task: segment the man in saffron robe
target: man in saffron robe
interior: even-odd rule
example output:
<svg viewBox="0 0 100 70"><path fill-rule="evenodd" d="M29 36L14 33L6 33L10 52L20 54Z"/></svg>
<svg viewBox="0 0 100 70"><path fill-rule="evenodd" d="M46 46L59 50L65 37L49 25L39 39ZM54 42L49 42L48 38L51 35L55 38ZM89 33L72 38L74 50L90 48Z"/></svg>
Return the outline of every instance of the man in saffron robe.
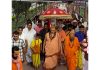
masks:
<svg viewBox="0 0 100 70"><path fill-rule="evenodd" d="M68 35L65 39L65 43L64 44L65 46L64 51L66 60L68 67L67 65L68 69L69 70L76 70L77 64L77 56L78 50L80 46L79 42L77 38L76 36L75 38L75 31L76 30L72 29L69 35L69 37Z"/></svg>
<svg viewBox="0 0 100 70"><path fill-rule="evenodd" d="M44 66L45 70L55 70L56 66L57 66L58 58L58 54L60 53L61 43L59 38L60 38L59 34L56 30L56 29L55 25L51 25L50 32L47 33L45 37L44 43L45 55L46 56L45 59L43 66Z"/></svg>

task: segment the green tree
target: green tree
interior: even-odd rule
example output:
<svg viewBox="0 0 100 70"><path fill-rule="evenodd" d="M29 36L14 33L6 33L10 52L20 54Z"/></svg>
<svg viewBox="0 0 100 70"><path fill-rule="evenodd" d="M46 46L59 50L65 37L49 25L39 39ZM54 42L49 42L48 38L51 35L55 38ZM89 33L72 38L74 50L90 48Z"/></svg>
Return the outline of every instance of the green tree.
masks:
<svg viewBox="0 0 100 70"><path fill-rule="evenodd" d="M28 9L30 8L31 4L31 2L25 1L12 1L12 7L14 10L14 12L16 16L16 23L18 23L18 18L21 13L24 13L25 17L26 20L26 18Z"/></svg>
<svg viewBox="0 0 100 70"><path fill-rule="evenodd" d="M23 1L24 7L23 6L24 11L25 19L27 19L28 8L29 9L31 5L31 2L29 2L25 1L24 3Z"/></svg>

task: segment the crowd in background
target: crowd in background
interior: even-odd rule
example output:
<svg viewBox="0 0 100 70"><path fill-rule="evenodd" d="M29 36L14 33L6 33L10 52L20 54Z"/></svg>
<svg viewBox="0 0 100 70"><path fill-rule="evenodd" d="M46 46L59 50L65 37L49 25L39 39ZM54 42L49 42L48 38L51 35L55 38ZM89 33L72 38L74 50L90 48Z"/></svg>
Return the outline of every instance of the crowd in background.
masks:
<svg viewBox="0 0 100 70"><path fill-rule="evenodd" d="M56 67L57 66L62 64L66 66L68 70L77 70L75 69L84 70L88 70L88 50L87 52L88 46L88 39L87 34L88 30L88 26L86 22L81 22L78 20L72 20L68 21L62 20L56 20L58 21L54 24L51 24L54 22L49 23L51 22L45 21L43 26L42 22L39 19L38 22L34 22L34 23L29 19L28 19L24 27L23 26L19 27L18 28L17 30L12 33L12 70L23 70L23 68L22 64L25 63L26 63L33 66L35 70L39 70L37 69L41 66L39 65L42 64L44 70L54 70ZM21 54L18 54L19 53Z"/></svg>

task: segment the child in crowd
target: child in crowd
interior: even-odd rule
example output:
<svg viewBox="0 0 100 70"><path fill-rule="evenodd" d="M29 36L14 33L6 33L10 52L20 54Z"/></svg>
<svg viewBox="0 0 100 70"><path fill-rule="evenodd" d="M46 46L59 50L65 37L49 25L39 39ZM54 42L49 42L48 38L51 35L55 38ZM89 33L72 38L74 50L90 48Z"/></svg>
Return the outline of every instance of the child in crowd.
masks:
<svg viewBox="0 0 100 70"><path fill-rule="evenodd" d="M33 40L31 44L32 56L33 65L35 69L35 70L39 70L38 69L40 65L40 54L42 43L42 42L39 36L40 36L37 32L35 39L36 40Z"/></svg>

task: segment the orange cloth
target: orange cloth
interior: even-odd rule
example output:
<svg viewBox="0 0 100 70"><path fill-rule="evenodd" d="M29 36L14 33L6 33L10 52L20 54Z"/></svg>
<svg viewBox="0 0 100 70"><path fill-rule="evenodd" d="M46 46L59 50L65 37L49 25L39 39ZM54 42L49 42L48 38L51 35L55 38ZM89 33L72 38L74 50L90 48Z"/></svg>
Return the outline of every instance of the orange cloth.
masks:
<svg viewBox="0 0 100 70"><path fill-rule="evenodd" d="M45 50L46 54L45 52L46 56L50 56L50 57L47 57L45 58L44 67L48 69L52 69L52 68L56 67L57 63L57 61L58 55L54 55L54 54L58 54L60 50L60 47L61 43L59 39L59 33L56 33L55 39L54 37L52 40L49 38L49 33L47 33L46 36L46 41ZM53 55L51 56L49 55Z"/></svg>
<svg viewBox="0 0 100 70"><path fill-rule="evenodd" d="M12 70L19 70L23 70L22 63L22 61L20 57L19 56L17 60L12 60ZM19 69L18 68L19 65Z"/></svg>
<svg viewBox="0 0 100 70"><path fill-rule="evenodd" d="M60 31L59 32L61 43L61 51L62 55L63 53L64 44L63 46L64 42L64 41L66 37L66 34L64 30L63 29Z"/></svg>
<svg viewBox="0 0 100 70"><path fill-rule="evenodd" d="M65 40L65 46L64 50L65 54L65 57L67 61L66 61L68 66L68 70L76 70L77 62L77 56L78 50L80 46L78 39L75 37L73 43L73 44L71 42L69 38L69 36L67 36ZM72 48L71 45L73 45L73 46Z"/></svg>
<svg viewBox="0 0 100 70"><path fill-rule="evenodd" d="M66 37L66 34L64 30L63 29L59 32L60 38L61 36L61 41L64 41Z"/></svg>

